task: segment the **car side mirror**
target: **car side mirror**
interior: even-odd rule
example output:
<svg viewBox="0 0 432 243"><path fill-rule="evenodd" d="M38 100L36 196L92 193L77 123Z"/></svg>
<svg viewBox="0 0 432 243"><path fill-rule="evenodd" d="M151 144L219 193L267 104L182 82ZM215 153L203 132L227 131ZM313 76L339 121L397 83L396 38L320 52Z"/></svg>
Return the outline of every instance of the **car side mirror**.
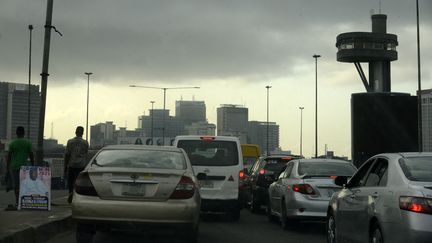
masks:
<svg viewBox="0 0 432 243"><path fill-rule="evenodd" d="M337 185L342 187L346 185L348 181L348 177L346 176L338 176L334 179L334 183Z"/></svg>
<svg viewBox="0 0 432 243"><path fill-rule="evenodd" d="M205 173L198 173L197 175L197 179L200 180L206 180L207 178L207 174Z"/></svg>

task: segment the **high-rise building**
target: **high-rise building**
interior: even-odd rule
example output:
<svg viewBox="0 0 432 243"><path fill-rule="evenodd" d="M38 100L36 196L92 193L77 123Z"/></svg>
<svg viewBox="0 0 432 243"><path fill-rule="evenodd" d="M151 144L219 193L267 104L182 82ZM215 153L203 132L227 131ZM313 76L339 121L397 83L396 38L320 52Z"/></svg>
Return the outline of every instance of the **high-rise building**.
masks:
<svg viewBox="0 0 432 243"><path fill-rule="evenodd" d="M431 152L432 150L432 89L428 89L426 90L422 90L421 92L421 96L422 102L421 100L422 118L422 147L424 152Z"/></svg>
<svg viewBox="0 0 432 243"><path fill-rule="evenodd" d="M239 105L225 104L218 108L217 109L217 135L221 136L235 136L239 138L241 143L247 143L248 115L248 108Z"/></svg>
<svg viewBox="0 0 432 243"><path fill-rule="evenodd" d="M248 138L247 142L251 144L255 144L259 145L261 150L264 155L267 149L267 122L253 121L248 121ZM279 147L279 126L274 122L269 122L269 130L268 143L269 149L268 147L269 152L276 151Z"/></svg>
<svg viewBox="0 0 432 243"><path fill-rule="evenodd" d="M93 147L98 147L111 144L116 144L116 141L114 137L114 133L116 129L116 125L114 125L112 121L108 121L104 123L99 123L90 127L90 146Z"/></svg>
<svg viewBox="0 0 432 243"><path fill-rule="evenodd" d="M190 135L210 135L214 136L215 134L216 126L217 125L206 122L202 121L203 122L197 122L193 123L190 125L186 125L185 128L185 134Z"/></svg>
<svg viewBox="0 0 432 243"><path fill-rule="evenodd" d="M162 138L163 134L163 130L164 118L165 120L165 139L173 139L178 135L184 135L185 121L181 120L176 117L169 116L169 110L158 109L154 109L150 111L149 116L143 115L138 118L138 127L143 130L146 135L150 137L153 135L154 138ZM166 140L165 144L168 144L167 140ZM153 132L151 131L153 126Z"/></svg>
<svg viewBox="0 0 432 243"><path fill-rule="evenodd" d="M16 83L0 82L0 140L7 142L16 137L16 126L24 126L26 134L25 137L29 137L34 147L37 145L38 129L39 120L40 98L39 86L35 85L21 84ZM29 88L30 90L30 124L28 124L28 114Z"/></svg>
<svg viewBox="0 0 432 243"><path fill-rule="evenodd" d="M175 113L176 118L183 120L185 124L189 125L195 122L201 122L206 121L206 106L204 101L189 101L179 100L181 101L176 101L176 115Z"/></svg>

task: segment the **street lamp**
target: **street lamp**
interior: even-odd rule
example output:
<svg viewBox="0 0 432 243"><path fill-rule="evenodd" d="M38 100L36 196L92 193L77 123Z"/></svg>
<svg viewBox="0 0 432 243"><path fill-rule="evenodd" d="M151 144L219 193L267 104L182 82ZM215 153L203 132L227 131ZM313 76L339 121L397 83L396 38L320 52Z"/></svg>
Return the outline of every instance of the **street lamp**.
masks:
<svg viewBox="0 0 432 243"><path fill-rule="evenodd" d="M197 89L201 88L196 86L192 87L157 87L149 86L133 85L129 85L129 87L140 88L156 89L163 90L164 97L163 104L163 117L162 138L162 145L165 145L165 120L166 102L166 92L167 90L176 89Z"/></svg>
<svg viewBox="0 0 432 243"><path fill-rule="evenodd" d="M300 156L302 156L302 115L304 107L299 107L301 115L300 126Z"/></svg>
<svg viewBox="0 0 432 243"><path fill-rule="evenodd" d="M152 146L154 143L154 132L153 134L154 126L153 128L154 120L154 105L155 101L150 101L151 105L151 136Z"/></svg>
<svg viewBox="0 0 432 243"><path fill-rule="evenodd" d="M265 88L267 89L267 115L266 132L266 154L268 157L269 153L269 90L272 86L267 85Z"/></svg>
<svg viewBox="0 0 432 243"><path fill-rule="evenodd" d="M421 72L420 51L420 40L419 19L419 7L418 0L416 0L416 11L417 31L417 55L418 75L418 146L419 152L423 152L423 145L422 136L423 138L422 129L422 105L421 98L422 96L421 91L422 93L421 86Z"/></svg>
<svg viewBox="0 0 432 243"><path fill-rule="evenodd" d="M317 83L317 59L322 56L320 55L315 54L314 53L313 58L315 58L315 156L317 159L318 155L318 142L317 137L318 133L317 120L318 119L317 116L318 112L317 114L318 103L317 100L318 96Z"/></svg>
<svg viewBox="0 0 432 243"><path fill-rule="evenodd" d="M28 84L28 107L27 126L27 136L29 140L30 138L30 124L31 106L31 63L32 45L32 34L33 26L31 25L28 26L29 32L29 65Z"/></svg>
<svg viewBox="0 0 432 243"><path fill-rule="evenodd" d="M94 74L91 72L86 72L83 74L87 75L87 106L86 123L86 141L88 141L88 132L89 134L88 125L89 108L89 81L90 75Z"/></svg>

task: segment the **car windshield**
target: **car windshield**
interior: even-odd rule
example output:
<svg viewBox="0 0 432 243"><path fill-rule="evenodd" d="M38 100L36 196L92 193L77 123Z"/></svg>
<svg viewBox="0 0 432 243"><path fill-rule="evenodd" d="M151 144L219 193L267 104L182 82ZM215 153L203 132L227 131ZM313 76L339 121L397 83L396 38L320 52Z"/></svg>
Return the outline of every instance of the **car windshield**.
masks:
<svg viewBox="0 0 432 243"><path fill-rule="evenodd" d="M186 164L183 153L177 152L164 151L150 150L102 150L97 156L92 163L98 166L107 167L116 167L139 168L149 168L172 169L181 170L186 168Z"/></svg>
<svg viewBox="0 0 432 243"><path fill-rule="evenodd" d="M239 162L238 158L238 154L237 143L233 141L195 140L179 140L177 147L182 148L185 150L192 164L196 166L226 166L237 165Z"/></svg>
<svg viewBox="0 0 432 243"><path fill-rule="evenodd" d="M298 171L299 175L303 175L324 176L330 176L339 175L350 176L354 174L356 170L354 166L349 163L329 162L300 162L299 164Z"/></svg>
<svg viewBox="0 0 432 243"><path fill-rule="evenodd" d="M408 179L413 181L432 182L432 157L429 157L423 156L421 157L412 157L401 159L400 158L399 162L405 175Z"/></svg>

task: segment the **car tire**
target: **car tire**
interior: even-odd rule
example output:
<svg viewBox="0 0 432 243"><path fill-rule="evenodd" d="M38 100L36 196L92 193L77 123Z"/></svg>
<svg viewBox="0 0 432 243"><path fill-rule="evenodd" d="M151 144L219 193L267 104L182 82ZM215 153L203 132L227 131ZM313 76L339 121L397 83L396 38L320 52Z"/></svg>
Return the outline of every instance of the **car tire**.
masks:
<svg viewBox="0 0 432 243"><path fill-rule="evenodd" d="M276 222L277 220L276 216L272 214L271 209L270 201L267 203L266 212L268 220L272 223Z"/></svg>
<svg viewBox="0 0 432 243"><path fill-rule="evenodd" d="M337 240L336 229L336 225L335 218L332 212L329 212L327 218L326 224L327 234L327 243L334 243L338 242Z"/></svg>
<svg viewBox="0 0 432 243"><path fill-rule="evenodd" d="M228 218L230 222L235 222L239 221L240 217L240 209L238 208L234 209L232 211L228 212Z"/></svg>
<svg viewBox="0 0 432 243"><path fill-rule="evenodd" d="M286 214L286 207L284 199L281 204L280 221L281 226L284 230L288 229L288 220Z"/></svg>
<svg viewBox="0 0 432 243"><path fill-rule="evenodd" d="M252 193L252 197L251 204L250 208L252 212L257 213L260 211L261 206L256 195L254 194L256 193Z"/></svg>
<svg viewBox="0 0 432 243"><path fill-rule="evenodd" d="M93 238L95 233L92 227L93 226L82 224L77 224L76 233L76 242L79 243L89 243L93 242Z"/></svg>
<svg viewBox="0 0 432 243"><path fill-rule="evenodd" d="M370 234L370 238L369 242L372 243L384 243L384 240L382 232L380 227L378 223L374 223L374 224L371 229Z"/></svg>
<svg viewBox="0 0 432 243"><path fill-rule="evenodd" d="M198 229L193 229L189 231L185 236L185 241L183 242L188 243L197 243L198 237Z"/></svg>

